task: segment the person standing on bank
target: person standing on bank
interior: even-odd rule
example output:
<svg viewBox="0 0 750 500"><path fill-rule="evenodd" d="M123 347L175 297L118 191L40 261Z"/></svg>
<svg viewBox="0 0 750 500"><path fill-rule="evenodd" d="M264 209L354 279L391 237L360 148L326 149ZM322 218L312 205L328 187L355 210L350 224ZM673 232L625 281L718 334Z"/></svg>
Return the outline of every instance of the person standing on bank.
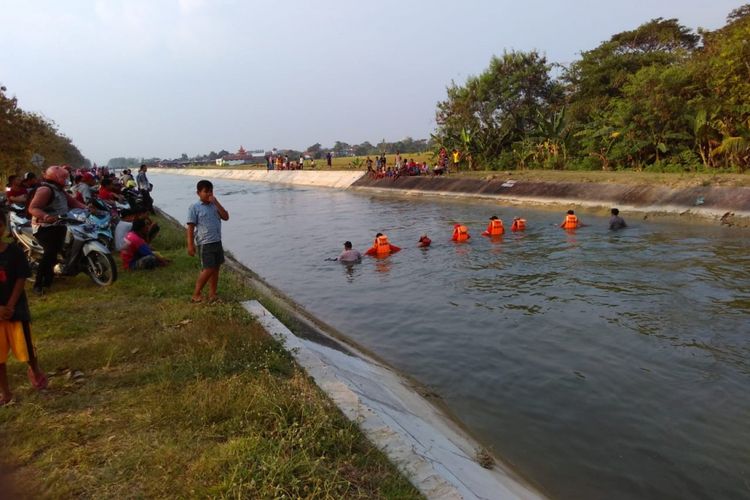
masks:
<svg viewBox="0 0 750 500"><path fill-rule="evenodd" d="M207 282L209 286L208 302L218 301L217 291L220 266L225 261L221 239L221 221L229 221L229 214L214 196L212 183L207 180L202 180L197 183L197 194L200 200L189 207L187 219L187 251L190 256L196 255L196 248L201 264L201 271L196 282L191 302L198 303L203 301L202 291Z"/></svg>
<svg viewBox="0 0 750 500"><path fill-rule="evenodd" d="M29 213L32 217L32 226L36 239L45 250L39 264L33 289L38 294L42 294L45 287L50 287L52 283L54 274L53 270L58 254L62 248L67 230L66 226L54 224L72 208L80 208L85 209L86 205L78 201L65 192L64 188L69 178L68 172L60 166L51 166L45 171L44 180L35 191L34 196L29 205Z"/></svg>
<svg viewBox="0 0 750 500"><path fill-rule="evenodd" d="M155 212L153 208L153 200L150 193L154 186L148 181L146 174L147 170L147 165L143 164L140 167L136 178L137 188L141 194L146 205L146 209L154 216Z"/></svg>

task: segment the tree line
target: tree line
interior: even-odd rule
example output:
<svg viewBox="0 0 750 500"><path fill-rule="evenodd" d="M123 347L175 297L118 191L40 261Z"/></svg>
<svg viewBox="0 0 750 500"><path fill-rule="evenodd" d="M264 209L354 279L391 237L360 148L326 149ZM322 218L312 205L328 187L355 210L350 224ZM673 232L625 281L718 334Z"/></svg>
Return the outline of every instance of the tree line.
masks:
<svg viewBox="0 0 750 500"><path fill-rule="evenodd" d="M509 169L522 168L658 171L727 171L744 172L750 164L750 3L730 12L724 26L714 31L699 30L695 32L672 19L656 18L632 30L616 34L592 50L582 52L580 59L565 67L550 63L536 51L524 52L510 51L492 59L484 72L459 85L454 82L448 87L446 99L438 103L436 113L437 128L433 138L438 147L460 150L473 168Z"/></svg>
<svg viewBox="0 0 750 500"><path fill-rule="evenodd" d="M4 180L10 175L36 169L31 164L32 157L36 154L43 156L45 165L56 164L67 164L78 166L90 164L68 137L59 132L56 125L51 121L38 114L25 111L18 106L17 98L8 96L6 87L0 85L0 175Z"/></svg>

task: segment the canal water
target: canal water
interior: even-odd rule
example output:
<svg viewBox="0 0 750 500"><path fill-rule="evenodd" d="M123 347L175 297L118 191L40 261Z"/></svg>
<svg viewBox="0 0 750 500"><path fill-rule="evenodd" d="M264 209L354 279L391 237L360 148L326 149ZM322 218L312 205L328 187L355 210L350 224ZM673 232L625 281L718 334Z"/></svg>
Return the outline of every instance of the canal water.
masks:
<svg viewBox="0 0 750 500"><path fill-rule="evenodd" d="M558 228L563 213L489 203L393 198L356 192L215 180L215 193L232 217L223 227L224 245L241 261L313 313L433 391L483 443L555 499L650 498L659 499L750 498L750 235L747 231L704 225L646 221L641 214L623 214L631 227L618 233L607 232L607 218L580 211L579 216L588 226L571 235ZM195 177L153 174L155 203L184 223L188 205L195 201ZM345 239L364 252L378 231L405 250L382 260L367 258L360 264L349 266L325 260L337 256ZM479 236L491 215L498 215L508 224L517 213L528 220L528 231L493 241ZM449 242L454 222L467 223L473 237L467 244ZM434 240L429 250L415 247L421 232Z"/></svg>

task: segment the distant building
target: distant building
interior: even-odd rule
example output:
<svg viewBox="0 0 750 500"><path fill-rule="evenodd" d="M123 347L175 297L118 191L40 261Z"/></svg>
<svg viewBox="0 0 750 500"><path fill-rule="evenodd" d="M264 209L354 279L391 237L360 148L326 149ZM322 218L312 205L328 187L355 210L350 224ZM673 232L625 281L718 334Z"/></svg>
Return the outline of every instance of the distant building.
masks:
<svg viewBox="0 0 750 500"><path fill-rule="evenodd" d="M217 166L232 166L248 164L257 164L265 162L264 151L263 149L258 149L249 151L245 150L242 145L235 154L229 154L215 160Z"/></svg>

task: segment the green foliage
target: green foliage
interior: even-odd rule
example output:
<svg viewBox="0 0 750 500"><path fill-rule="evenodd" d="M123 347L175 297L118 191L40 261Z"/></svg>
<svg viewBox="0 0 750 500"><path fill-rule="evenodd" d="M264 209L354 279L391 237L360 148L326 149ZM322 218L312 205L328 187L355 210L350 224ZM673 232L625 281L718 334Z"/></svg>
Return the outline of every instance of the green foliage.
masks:
<svg viewBox="0 0 750 500"><path fill-rule="evenodd" d="M9 175L29 170L37 170L29 163L34 154L41 154L45 159L46 165L57 164L68 164L75 167L79 167L89 164L69 138L61 134L54 123L37 114L27 112L18 107L17 98L7 96L5 87L0 86L0 177L5 179Z"/></svg>
<svg viewBox="0 0 750 500"><path fill-rule="evenodd" d="M472 157L487 169L514 168L634 170L693 172L719 169L744 172L750 165L750 8L749 3L731 12L724 27L717 30L694 33L674 19L654 19L634 29L616 34L592 50L584 51L579 59L566 68L557 80L550 76L551 65L536 53L506 53L501 57L493 57L487 70L477 77L470 77L464 85L450 84L446 100L438 103L436 112L437 130L434 136L437 145L461 150L463 155Z"/></svg>
<svg viewBox="0 0 750 500"><path fill-rule="evenodd" d="M469 155L475 160L487 163L537 129L539 116L551 111L561 100L561 87L548 75L551 68L544 57L534 51L528 52L506 52L500 57L493 57L487 70L478 76L469 78L464 87L453 83L447 90L448 98L438 104L436 116L438 146L462 149L464 158Z"/></svg>

